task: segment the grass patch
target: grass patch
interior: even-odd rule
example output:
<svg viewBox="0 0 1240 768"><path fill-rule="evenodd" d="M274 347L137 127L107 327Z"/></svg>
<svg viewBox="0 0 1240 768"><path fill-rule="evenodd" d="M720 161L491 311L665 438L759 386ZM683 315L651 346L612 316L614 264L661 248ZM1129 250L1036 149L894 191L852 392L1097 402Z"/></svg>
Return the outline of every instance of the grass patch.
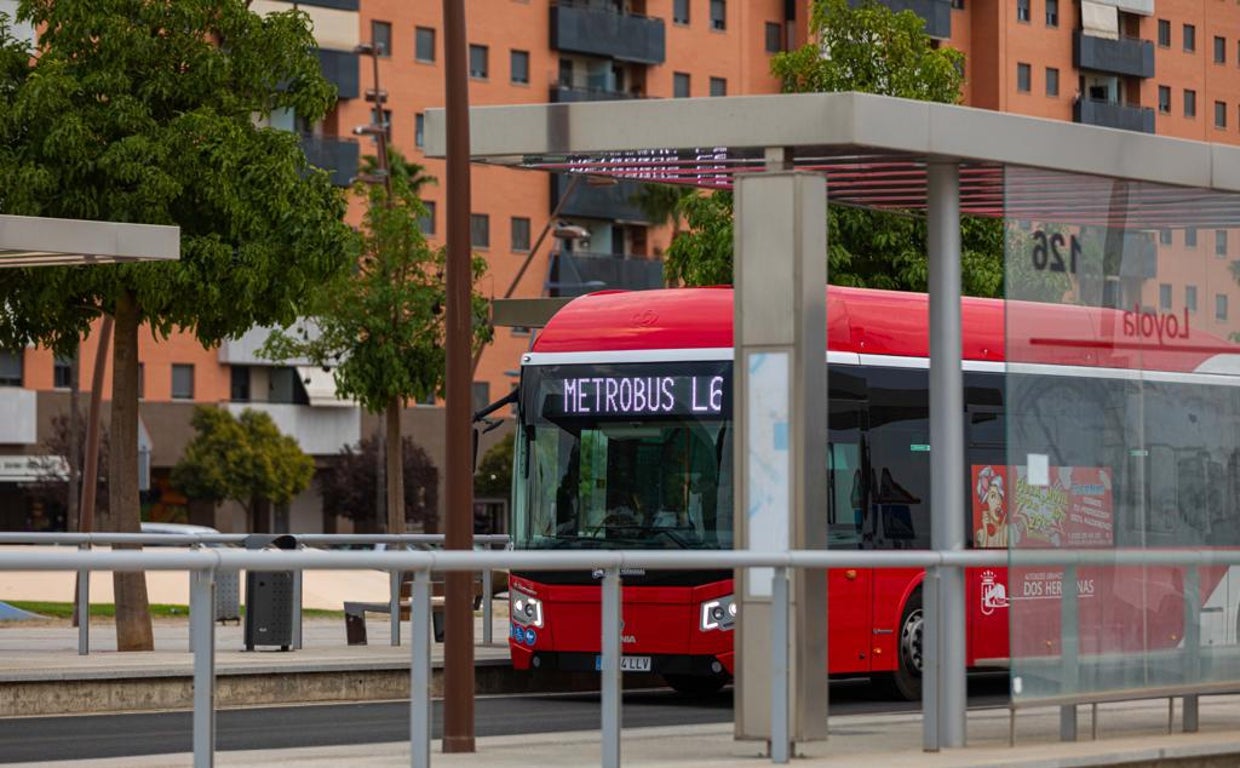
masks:
<svg viewBox="0 0 1240 768"><path fill-rule="evenodd" d="M68 619L72 617L74 605L70 602L26 601L6 601L13 607L52 618ZM149 611L151 616L157 618L186 618L189 614L188 606L172 604L150 604ZM303 618L339 618L344 616L343 610L310 609L302 609ZM112 618L115 614L114 604L92 603L89 612L91 617ZM244 605L241 611L244 616Z"/></svg>

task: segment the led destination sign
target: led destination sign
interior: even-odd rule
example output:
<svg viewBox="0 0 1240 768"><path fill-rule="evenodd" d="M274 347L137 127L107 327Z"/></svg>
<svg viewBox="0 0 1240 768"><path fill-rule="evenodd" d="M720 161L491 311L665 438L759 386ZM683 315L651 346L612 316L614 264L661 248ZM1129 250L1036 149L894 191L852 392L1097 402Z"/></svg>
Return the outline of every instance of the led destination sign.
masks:
<svg viewBox="0 0 1240 768"><path fill-rule="evenodd" d="M685 375L554 377L544 379L543 415L549 417L597 416L612 417L688 416L713 417L729 414L731 409L730 384L724 375Z"/></svg>

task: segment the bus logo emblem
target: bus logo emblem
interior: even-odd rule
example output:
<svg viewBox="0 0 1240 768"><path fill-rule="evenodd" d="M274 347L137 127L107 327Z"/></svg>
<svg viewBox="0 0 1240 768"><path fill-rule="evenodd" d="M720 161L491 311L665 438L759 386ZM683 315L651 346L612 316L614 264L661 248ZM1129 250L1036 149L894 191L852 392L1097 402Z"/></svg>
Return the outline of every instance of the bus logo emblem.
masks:
<svg viewBox="0 0 1240 768"><path fill-rule="evenodd" d="M996 582L996 574L988 569L981 574L981 613L987 616L992 615L997 608L1008 608L1008 599L1005 585Z"/></svg>

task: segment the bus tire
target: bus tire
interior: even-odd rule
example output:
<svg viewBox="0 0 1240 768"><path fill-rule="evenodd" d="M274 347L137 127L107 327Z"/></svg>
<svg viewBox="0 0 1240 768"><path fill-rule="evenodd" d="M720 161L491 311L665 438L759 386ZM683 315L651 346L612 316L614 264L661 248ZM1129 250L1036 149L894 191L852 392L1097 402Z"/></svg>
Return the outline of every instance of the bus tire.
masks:
<svg viewBox="0 0 1240 768"><path fill-rule="evenodd" d="M662 678L666 684L678 693L688 696L705 696L715 694L726 685L730 678L726 674L712 675L663 674Z"/></svg>
<svg viewBox="0 0 1240 768"><path fill-rule="evenodd" d="M919 588L909 598L904 607L896 636L898 667L895 672L885 676L879 680L881 686L894 697L916 702L921 699L924 638L924 615L921 592Z"/></svg>

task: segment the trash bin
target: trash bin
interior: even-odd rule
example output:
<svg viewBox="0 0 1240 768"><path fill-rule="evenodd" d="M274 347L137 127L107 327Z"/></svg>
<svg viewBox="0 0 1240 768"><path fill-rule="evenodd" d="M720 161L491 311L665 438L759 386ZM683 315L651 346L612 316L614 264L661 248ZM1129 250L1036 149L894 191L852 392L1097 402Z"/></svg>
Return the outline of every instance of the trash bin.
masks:
<svg viewBox="0 0 1240 768"><path fill-rule="evenodd" d="M246 576L244 643L247 651L253 651L256 645L279 646L282 651L290 650L293 642L294 582L292 571L260 571L248 570ZM247 549L297 549L297 543L292 535L252 534L243 541Z"/></svg>
<svg viewBox="0 0 1240 768"><path fill-rule="evenodd" d="M216 570L216 584L215 617L217 622L222 623L230 621L240 622L240 579L238 570L226 569Z"/></svg>

